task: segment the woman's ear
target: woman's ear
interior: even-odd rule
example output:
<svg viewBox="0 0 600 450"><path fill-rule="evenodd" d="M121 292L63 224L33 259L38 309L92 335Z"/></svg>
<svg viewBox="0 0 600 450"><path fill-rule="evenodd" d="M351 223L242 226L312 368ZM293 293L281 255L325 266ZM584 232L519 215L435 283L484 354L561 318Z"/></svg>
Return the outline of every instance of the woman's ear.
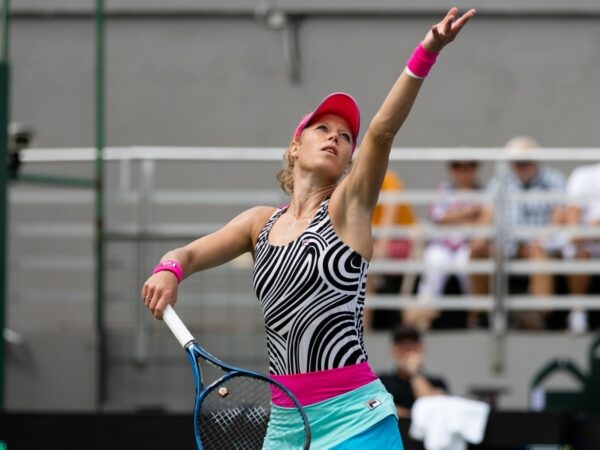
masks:
<svg viewBox="0 0 600 450"><path fill-rule="evenodd" d="M295 140L290 143L289 148L289 152L291 159L295 161L298 157L299 149L300 146L298 141Z"/></svg>

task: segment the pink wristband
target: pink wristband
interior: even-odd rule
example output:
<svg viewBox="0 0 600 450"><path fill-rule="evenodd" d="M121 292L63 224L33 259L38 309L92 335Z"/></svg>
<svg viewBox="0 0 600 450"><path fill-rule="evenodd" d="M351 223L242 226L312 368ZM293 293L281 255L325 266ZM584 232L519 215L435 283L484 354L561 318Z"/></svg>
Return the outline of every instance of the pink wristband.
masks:
<svg viewBox="0 0 600 450"><path fill-rule="evenodd" d="M167 260L163 261L160 261L154 269L152 275L162 271L169 271L173 273L176 277L179 283L182 281L183 275L183 271L181 266L178 261L174 260Z"/></svg>
<svg viewBox="0 0 600 450"><path fill-rule="evenodd" d="M413 78L422 79L426 78L429 72L436 61L439 52L433 52L425 49L420 42L413 52L406 65L407 74Z"/></svg>

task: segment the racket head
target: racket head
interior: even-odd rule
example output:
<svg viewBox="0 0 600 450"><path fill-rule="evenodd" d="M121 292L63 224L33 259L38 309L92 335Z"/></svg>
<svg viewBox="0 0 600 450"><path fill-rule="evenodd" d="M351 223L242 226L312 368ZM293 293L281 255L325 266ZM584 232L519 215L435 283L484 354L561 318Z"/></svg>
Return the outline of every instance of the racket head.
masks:
<svg viewBox="0 0 600 450"><path fill-rule="evenodd" d="M279 383L261 374L229 366L216 359L207 361L221 368L226 373L203 389L198 359L212 356L194 342L187 349L189 358L196 361L192 363L196 386L196 398L194 412L194 427L198 449L209 450L243 449L247 450L269 448L309 449L311 436L309 423L305 412L293 394ZM272 406L273 395L280 400L286 407Z"/></svg>

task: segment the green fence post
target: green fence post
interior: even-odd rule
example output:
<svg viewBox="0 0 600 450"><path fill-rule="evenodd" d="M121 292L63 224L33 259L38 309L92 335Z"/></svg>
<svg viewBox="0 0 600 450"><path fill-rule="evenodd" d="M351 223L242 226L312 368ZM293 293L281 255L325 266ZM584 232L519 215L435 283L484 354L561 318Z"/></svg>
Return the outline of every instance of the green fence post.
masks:
<svg viewBox="0 0 600 450"><path fill-rule="evenodd" d="M96 73L95 80L95 132L96 148L95 181L95 242L96 264L95 280L96 300L96 333L98 341L98 378L97 401L99 409L103 407L106 399L106 346L104 316L104 191L104 171L105 105L104 101L105 83L104 69L105 65L105 50L104 45L105 41L104 26L104 0L96 0L95 25L96 35L95 39L96 43L95 62Z"/></svg>
<svg viewBox="0 0 600 450"><path fill-rule="evenodd" d="M7 211L7 186L8 182L7 157L8 138L7 134L8 122L8 115L9 73L9 67L8 63L0 62L0 95L1 99L0 112L0 161L2 161L2 165L0 169L0 333L0 409L4 409L5 379L5 350L6 344L4 338L4 331L6 324L6 287L7 269L6 267L7 237L6 233L8 216Z"/></svg>
<svg viewBox="0 0 600 450"><path fill-rule="evenodd" d="M6 267L7 239L6 231L7 225L7 194L8 174L7 167L8 145L8 129L10 105L10 66L8 61L9 47L9 0L4 0L2 16L2 58L0 62L0 164L2 164L0 171L0 410L4 410L5 404L5 366L6 344L4 338L4 331L6 324L6 285L7 271Z"/></svg>

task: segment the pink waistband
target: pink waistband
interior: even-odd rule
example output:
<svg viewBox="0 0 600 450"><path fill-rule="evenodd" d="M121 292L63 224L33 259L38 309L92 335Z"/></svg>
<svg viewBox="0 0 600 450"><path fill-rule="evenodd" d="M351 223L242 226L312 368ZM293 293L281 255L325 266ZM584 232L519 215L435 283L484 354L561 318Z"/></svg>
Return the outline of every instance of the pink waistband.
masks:
<svg viewBox="0 0 600 450"><path fill-rule="evenodd" d="M291 391L296 397L301 405L305 406L329 399L361 387L377 379L367 362L345 367L314 372L286 375L269 375L272 379L280 383ZM272 404L283 407L294 407L292 401L277 389L272 389Z"/></svg>

